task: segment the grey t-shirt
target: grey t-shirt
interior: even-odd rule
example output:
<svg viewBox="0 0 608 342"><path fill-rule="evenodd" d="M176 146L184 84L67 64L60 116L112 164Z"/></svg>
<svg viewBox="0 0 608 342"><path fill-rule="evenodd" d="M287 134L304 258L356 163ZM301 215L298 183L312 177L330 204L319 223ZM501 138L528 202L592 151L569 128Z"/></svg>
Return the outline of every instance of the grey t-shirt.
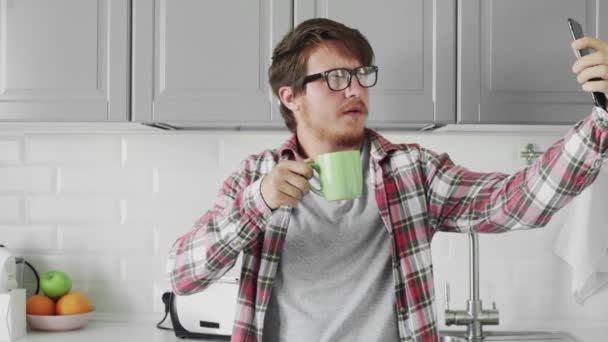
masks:
<svg viewBox="0 0 608 342"><path fill-rule="evenodd" d="M390 248L391 240L381 219L374 195L374 184L369 171L369 144L367 140L362 149L362 161L364 184L362 197L352 200L328 201L311 191L302 200L292 215L278 268L268 309L265 317L263 342L358 341L399 341ZM312 179L311 184L318 188L318 180Z"/></svg>

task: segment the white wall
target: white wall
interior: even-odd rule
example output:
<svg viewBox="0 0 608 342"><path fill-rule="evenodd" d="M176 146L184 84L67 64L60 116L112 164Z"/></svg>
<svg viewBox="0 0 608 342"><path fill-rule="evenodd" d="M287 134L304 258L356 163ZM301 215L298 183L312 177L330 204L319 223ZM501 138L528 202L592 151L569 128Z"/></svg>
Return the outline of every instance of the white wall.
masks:
<svg viewBox="0 0 608 342"><path fill-rule="evenodd" d="M168 249L176 237L190 228L194 222L210 205L222 179L248 154L279 145L288 136L286 132L241 132L227 131L166 133L158 131L105 133L77 132L27 132L3 129L0 133L0 240L36 266L39 272L60 268L73 276L74 290L89 293L100 313L139 314L161 312L160 294L168 288L164 268ZM583 307L577 305L570 294L570 268L552 253L552 246L560 228L558 216L546 229L497 235L481 235L481 296L487 308L495 300L500 311L501 327L508 328L561 330L570 331L582 341L600 341L608 334L608 290L604 290L590 299ZM525 143L534 142L544 149L561 134L448 133L389 132L385 135L397 142L417 142L438 152L448 152L454 161L475 170L513 172L523 167L525 162L517 156ZM438 234L433 243L439 319L443 320L443 283L451 282L451 308L464 308L468 292L468 236L461 234Z"/></svg>

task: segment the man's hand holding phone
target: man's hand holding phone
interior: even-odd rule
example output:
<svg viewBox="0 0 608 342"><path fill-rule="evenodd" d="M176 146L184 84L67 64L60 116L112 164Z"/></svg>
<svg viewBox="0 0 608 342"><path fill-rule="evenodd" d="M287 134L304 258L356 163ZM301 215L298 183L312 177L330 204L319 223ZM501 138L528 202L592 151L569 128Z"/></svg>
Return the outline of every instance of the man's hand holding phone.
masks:
<svg viewBox="0 0 608 342"><path fill-rule="evenodd" d="M607 43L592 37L585 37L582 25L577 21L568 17L568 23L573 40L572 47L578 60L574 64L572 68L574 73L576 73L578 82L583 85L583 90L591 93L595 105L603 109L607 109L608 77L608 45Z"/></svg>
<svg viewBox="0 0 608 342"><path fill-rule="evenodd" d="M577 50L590 49L595 51L583 56L574 63L572 67L573 72L577 74L577 81L581 84L584 91L589 92L601 92L608 97L608 43L602 41L593 37L588 36L575 40L572 44L572 48Z"/></svg>

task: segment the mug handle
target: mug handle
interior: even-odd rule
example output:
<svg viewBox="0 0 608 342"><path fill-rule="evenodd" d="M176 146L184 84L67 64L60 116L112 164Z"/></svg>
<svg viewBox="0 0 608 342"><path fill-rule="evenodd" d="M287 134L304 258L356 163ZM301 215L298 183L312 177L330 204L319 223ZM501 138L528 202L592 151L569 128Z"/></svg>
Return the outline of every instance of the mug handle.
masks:
<svg viewBox="0 0 608 342"><path fill-rule="evenodd" d="M320 196L324 196L322 194L322 188L321 183L319 188L316 188L310 184L310 181L309 184L310 185L309 189L315 193ZM313 161L315 160L311 160L309 163L313 170L320 174L320 166Z"/></svg>

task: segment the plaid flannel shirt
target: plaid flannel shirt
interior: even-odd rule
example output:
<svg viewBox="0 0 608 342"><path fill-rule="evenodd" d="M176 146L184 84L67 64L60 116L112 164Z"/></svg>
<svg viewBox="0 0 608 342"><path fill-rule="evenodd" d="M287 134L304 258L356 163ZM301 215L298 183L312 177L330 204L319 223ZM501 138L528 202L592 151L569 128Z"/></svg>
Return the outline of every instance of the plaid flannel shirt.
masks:
<svg viewBox="0 0 608 342"><path fill-rule="evenodd" d="M446 154L437 154L416 144L393 144L372 130L365 131L371 141L370 169L375 183L375 195L382 220L390 232L398 326L401 341L438 341L431 255L431 239L436 231L466 232L470 230L493 233L545 226L555 212L594 181L599 171L607 147L608 113L596 108L592 114L569 130L565 136L553 145L532 165L512 175L500 173L477 173L455 165ZM226 179L212 208L184 235L177 239L170 253L167 268L171 285L177 294L187 295L204 290L233 266L239 254L243 253L237 310L231 341L261 342L264 319L292 210L285 207L270 211L260 194L261 179L282 159L293 159L296 151L295 134L279 149L265 151L244 160L240 169Z"/></svg>

